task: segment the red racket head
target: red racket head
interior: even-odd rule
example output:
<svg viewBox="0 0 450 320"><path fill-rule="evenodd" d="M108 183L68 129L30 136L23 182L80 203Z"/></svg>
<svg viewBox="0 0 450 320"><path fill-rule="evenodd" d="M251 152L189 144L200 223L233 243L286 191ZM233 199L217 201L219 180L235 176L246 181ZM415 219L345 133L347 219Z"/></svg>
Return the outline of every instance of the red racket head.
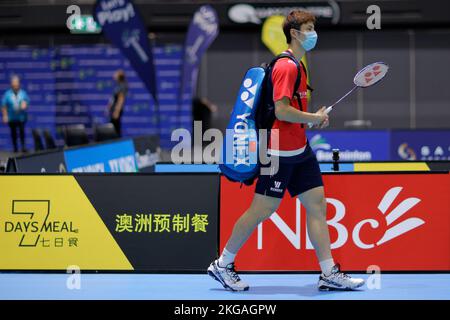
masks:
<svg viewBox="0 0 450 320"><path fill-rule="evenodd" d="M382 62L376 62L366 66L357 73L354 78L354 84L359 87L368 87L373 85L377 83L383 79L387 73L389 69L389 67L386 63Z"/></svg>

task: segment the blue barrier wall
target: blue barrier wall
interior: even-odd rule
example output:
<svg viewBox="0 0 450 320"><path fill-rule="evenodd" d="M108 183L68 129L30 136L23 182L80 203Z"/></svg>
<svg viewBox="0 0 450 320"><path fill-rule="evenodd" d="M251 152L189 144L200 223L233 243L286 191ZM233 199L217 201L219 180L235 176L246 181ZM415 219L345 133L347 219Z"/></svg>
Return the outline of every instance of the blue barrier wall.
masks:
<svg viewBox="0 0 450 320"><path fill-rule="evenodd" d="M68 150L64 152L65 161L66 163L68 172L138 172L135 156L135 150L132 139L127 140L81 148L72 150Z"/></svg>
<svg viewBox="0 0 450 320"><path fill-rule="evenodd" d="M307 131L307 135L313 150L314 150L319 161L332 161L332 149L336 148L340 150L340 161L387 161L410 160L421 160L425 161L436 160L442 161L446 160L450 160L450 130L366 130L362 131L320 130Z"/></svg>
<svg viewBox="0 0 450 320"><path fill-rule="evenodd" d="M436 161L450 160L450 130L394 130L391 134L391 142L390 159L393 160L438 160Z"/></svg>
<svg viewBox="0 0 450 320"><path fill-rule="evenodd" d="M327 130L315 131L307 131L307 136L313 150L315 151L318 161L332 161L332 149L337 148L340 150L340 161L378 161L389 160L389 152L390 132L385 130L351 131L331 131Z"/></svg>

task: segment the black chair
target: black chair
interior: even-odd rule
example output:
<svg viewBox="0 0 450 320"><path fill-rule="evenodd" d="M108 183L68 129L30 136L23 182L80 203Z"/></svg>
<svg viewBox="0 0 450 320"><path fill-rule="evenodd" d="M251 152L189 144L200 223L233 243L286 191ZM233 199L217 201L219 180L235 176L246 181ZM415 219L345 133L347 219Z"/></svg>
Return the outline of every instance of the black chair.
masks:
<svg viewBox="0 0 450 320"><path fill-rule="evenodd" d="M95 141L99 142L102 141L110 140L119 138L119 136L115 130L115 129L112 123L108 123L104 124L98 125L95 128Z"/></svg>
<svg viewBox="0 0 450 320"><path fill-rule="evenodd" d="M32 130L32 134L34 143L34 147L35 151L40 151L45 149L44 146L42 139L42 134L40 129L34 128Z"/></svg>
<svg viewBox="0 0 450 320"><path fill-rule="evenodd" d="M64 136L65 144L68 146L76 146L86 144L90 143L89 142L85 126L82 124L77 124L75 125L71 125L65 126L64 131Z"/></svg>
<svg viewBox="0 0 450 320"><path fill-rule="evenodd" d="M56 149L57 147L55 141L53 137L48 129L45 129L43 132L46 148L47 149Z"/></svg>

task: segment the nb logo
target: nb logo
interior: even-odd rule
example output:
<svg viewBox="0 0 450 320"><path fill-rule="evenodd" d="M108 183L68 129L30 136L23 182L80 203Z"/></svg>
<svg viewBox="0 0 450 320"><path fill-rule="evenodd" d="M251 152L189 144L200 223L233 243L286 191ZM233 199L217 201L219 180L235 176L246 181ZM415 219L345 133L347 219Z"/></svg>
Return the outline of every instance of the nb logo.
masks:
<svg viewBox="0 0 450 320"><path fill-rule="evenodd" d="M274 181L275 188L280 188L281 182L279 181Z"/></svg>
<svg viewBox="0 0 450 320"><path fill-rule="evenodd" d="M249 78L246 78L243 83L243 85L247 90L243 91L240 97L243 102L250 108L253 108L254 100L255 95L257 87L257 84L253 85L253 81Z"/></svg>

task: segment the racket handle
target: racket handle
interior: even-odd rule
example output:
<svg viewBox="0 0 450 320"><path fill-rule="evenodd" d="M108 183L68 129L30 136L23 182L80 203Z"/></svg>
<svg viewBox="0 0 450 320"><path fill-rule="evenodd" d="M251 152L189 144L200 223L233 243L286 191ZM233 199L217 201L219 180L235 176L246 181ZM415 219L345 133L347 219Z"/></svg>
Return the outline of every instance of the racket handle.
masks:
<svg viewBox="0 0 450 320"><path fill-rule="evenodd" d="M333 106L330 106L326 108L324 112L326 113L324 114L327 114L333 110ZM311 128L312 128L314 124L310 123L308 123L308 127Z"/></svg>

